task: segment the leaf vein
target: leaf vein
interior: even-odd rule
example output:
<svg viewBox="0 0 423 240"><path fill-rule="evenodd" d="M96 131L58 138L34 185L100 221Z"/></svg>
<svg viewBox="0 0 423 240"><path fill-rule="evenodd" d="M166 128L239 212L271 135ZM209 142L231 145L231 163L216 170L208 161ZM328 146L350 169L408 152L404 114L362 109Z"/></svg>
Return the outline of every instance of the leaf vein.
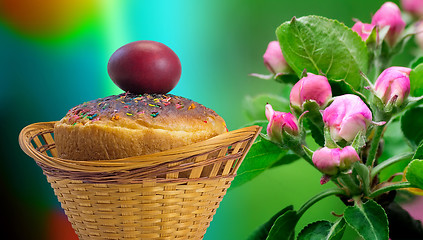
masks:
<svg viewBox="0 0 423 240"><path fill-rule="evenodd" d="M299 30L297 25L295 23L294 27L297 32L297 36L303 45L302 45L309 61L312 63L316 70L317 71L319 71L319 67L317 65L314 61L307 48L306 47L305 40L301 37L300 32L300 30ZM305 25L304 27L306 27ZM307 29L309 30L311 29ZM310 32L312 31L308 31Z"/></svg>

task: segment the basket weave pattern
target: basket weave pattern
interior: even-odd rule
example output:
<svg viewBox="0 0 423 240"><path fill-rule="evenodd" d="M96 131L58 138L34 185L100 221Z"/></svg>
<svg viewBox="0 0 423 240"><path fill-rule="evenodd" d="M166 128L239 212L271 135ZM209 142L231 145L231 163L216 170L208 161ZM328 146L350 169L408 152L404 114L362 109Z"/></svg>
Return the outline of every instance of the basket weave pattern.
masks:
<svg viewBox="0 0 423 240"><path fill-rule="evenodd" d="M23 129L19 139L21 147L42 169L80 239L196 239L202 239L226 191L234 177L238 168L260 130L257 126L249 127L226 133L205 141L188 146L154 154L114 160L88 161L77 161L58 158L52 133L54 122L31 124Z"/></svg>

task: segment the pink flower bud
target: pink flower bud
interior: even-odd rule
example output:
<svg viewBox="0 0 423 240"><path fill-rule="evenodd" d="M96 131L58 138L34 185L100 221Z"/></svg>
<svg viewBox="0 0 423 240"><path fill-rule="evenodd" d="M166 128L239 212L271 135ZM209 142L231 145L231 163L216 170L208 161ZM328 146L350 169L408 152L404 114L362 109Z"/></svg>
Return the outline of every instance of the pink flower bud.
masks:
<svg viewBox="0 0 423 240"><path fill-rule="evenodd" d="M379 76L376 81L375 86L375 92L376 96L380 98L386 106L390 102L396 106L400 106L408 96L410 92L410 82L409 77L411 70L410 68L402 67L391 67L384 70Z"/></svg>
<svg viewBox="0 0 423 240"><path fill-rule="evenodd" d="M332 149L325 147L315 151L312 157L312 160L315 166L322 172L328 175L335 175L341 171L347 170L351 167L354 162L361 161L357 153L354 148L350 146L347 146L342 149L336 148Z"/></svg>
<svg viewBox="0 0 423 240"><path fill-rule="evenodd" d="M307 76L302 78L295 84L291 90L290 95L290 101L291 105L295 106L303 110L303 104L308 100L314 100L320 106L325 106L329 100L332 96L331 86L330 85L327 78L323 76L310 73L308 73Z"/></svg>
<svg viewBox="0 0 423 240"><path fill-rule="evenodd" d="M401 12L398 6L394 3L390 2L385 2L381 7L374 15L372 19L372 24L379 26L380 29L386 27L384 26L389 26L389 29L386 38L389 44L392 46L396 43L397 39L401 33L404 29L406 24L403 20L401 16Z"/></svg>
<svg viewBox="0 0 423 240"><path fill-rule="evenodd" d="M363 41L366 41L375 26L376 25L372 24L362 23L361 21L357 21L351 29L356 32L357 32L360 37L361 37Z"/></svg>
<svg viewBox="0 0 423 240"><path fill-rule="evenodd" d="M403 9L411 14L416 17L422 17L423 15L423 0L401 0L401 4Z"/></svg>
<svg viewBox="0 0 423 240"><path fill-rule="evenodd" d="M275 142L282 142L282 131L286 131L288 133L292 135L298 135L299 131L298 124L296 118L290 113L274 111L271 105L267 103L265 113L267 118L269 122L267 128L267 133L271 140Z"/></svg>
<svg viewBox="0 0 423 240"><path fill-rule="evenodd" d="M278 41L271 41L268 45L266 51L263 56L264 63L267 68L271 73L275 74L289 72L291 71L291 69L284 58Z"/></svg>
<svg viewBox="0 0 423 240"><path fill-rule="evenodd" d="M350 168L354 162L360 161L360 158L355 149L351 146L347 146L343 148L340 153L340 160L341 158L340 165L340 170L346 170Z"/></svg>
<svg viewBox="0 0 423 240"><path fill-rule="evenodd" d="M372 114L370 110L364 102L356 95L350 94L346 94L334 98L334 100L329 107L326 108L323 112L323 120L326 126L329 127L330 133L333 140L338 141L343 139L349 142L353 140L357 134L361 131L365 133L369 124L371 123L372 119Z"/></svg>

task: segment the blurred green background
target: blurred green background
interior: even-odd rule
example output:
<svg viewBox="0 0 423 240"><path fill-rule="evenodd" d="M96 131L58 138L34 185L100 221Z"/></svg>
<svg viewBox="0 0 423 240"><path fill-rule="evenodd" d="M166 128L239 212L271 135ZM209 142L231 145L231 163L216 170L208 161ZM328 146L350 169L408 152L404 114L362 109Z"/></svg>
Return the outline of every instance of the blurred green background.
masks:
<svg viewBox="0 0 423 240"><path fill-rule="evenodd" d="M178 85L171 93L195 100L213 109L226 120L229 130L240 128L248 122L242 108L245 97L265 93L282 94L287 87L277 83L249 77L249 73L267 73L262 61L262 56L269 41L276 39L274 32L277 26L293 17L314 14L336 19L351 27L355 17L367 23L384 1L353 0L343 1L336 0L256 1L249 0L157 1L67 0L63 1L47 0L0 0L0 103L1 141L0 181L2 206L3 232L16 239L54 239L54 229L60 229L62 218L60 206L40 168L19 149L18 134L24 126L36 122L59 120L72 107L86 101L121 92L108 77L106 68L109 57L120 46L136 40L154 40L166 44L176 52L182 62L182 76ZM287 166L276 168L259 176L254 180L238 188L228 191L209 228L204 239L244 239L257 227L284 206L292 204L297 208L313 195L322 189L319 183L320 174L304 162L299 161ZM342 205L336 198L328 198L317 205L300 220L299 229L307 222L324 218L333 219L330 211L341 213ZM400 56L395 62L403 64Z"/></svg>

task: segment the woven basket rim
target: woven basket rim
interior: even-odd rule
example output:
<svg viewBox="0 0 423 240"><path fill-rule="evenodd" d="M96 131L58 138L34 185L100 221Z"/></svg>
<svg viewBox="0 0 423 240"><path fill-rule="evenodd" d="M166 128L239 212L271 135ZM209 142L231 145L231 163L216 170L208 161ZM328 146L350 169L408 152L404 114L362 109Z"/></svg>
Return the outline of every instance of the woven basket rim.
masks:
<svg viewBox="0 0 423 240"><path fill-rule="evenodd" d="M30 142L33 138L41 133L52 133L56 121L50 122L42 122L30 124L22 129L19 135L19 142L21 149L38 163L49 167L67 171L94 172L110 172L121 171L154 166L166 163L177 161L198 155L205 152L209 152L224 146L228 146L232 143L244 140L251 137L253 142L260 132L261 127L256 125L243 128L224 133L209 139L186 146L172 149L152 154L109 160L90 160L86 161L66 159L50 156L37 150Z"/></svg>

